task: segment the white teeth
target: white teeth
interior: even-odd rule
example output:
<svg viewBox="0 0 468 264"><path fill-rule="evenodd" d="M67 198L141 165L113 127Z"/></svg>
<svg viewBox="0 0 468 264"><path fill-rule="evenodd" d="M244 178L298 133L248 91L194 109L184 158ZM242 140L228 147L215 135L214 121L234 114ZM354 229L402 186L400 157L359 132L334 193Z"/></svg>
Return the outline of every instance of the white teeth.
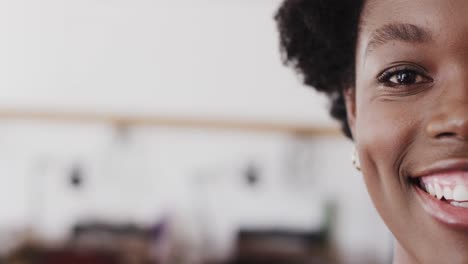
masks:
<svg viewBox="0 0 468 264"><path fill-rule="evenodd" d="M459 207L468 208L468 202L460 202L452 201L450 204L454 206Z"/></svg>
<svg viewBox="0 0 468 264"><path fill-rule="evenodd" d="M427 188L427 192L432 196L435 196L435 191L432 185L430 184L428 184L426 190Z"/></svg>
<svg viewBox="0 0 468 264"><path fill-rule="evenodd" d="M447 200L452 200L453 198L453 194L452 190L448 187L444 187L443 191L444 197Z"/></svg>
<svg viewBox="0 0 468 264"><path fill-rule="evenodd" d="M436 182L430 183L424 183L424 188L426 192L440 200L443 198L450 201L452 205L460 207L468 208L468 187L463 184L458 184L452 189L451 187L442 185Z"/></svg>
<svg viewBox="0 0 468 264"><path fill-rule="evenodd" d="M439 199L440 200L443 196L443 191L439 184L436 183L435 186L435 192L437 199Z"/></svg>
<svg viewBox="0 0 468 264"><path fill-rule="evenodd" d="M457 201L468 201L468 190L465 186L461 185L456 185L453 192L453 199Z"/></svg>

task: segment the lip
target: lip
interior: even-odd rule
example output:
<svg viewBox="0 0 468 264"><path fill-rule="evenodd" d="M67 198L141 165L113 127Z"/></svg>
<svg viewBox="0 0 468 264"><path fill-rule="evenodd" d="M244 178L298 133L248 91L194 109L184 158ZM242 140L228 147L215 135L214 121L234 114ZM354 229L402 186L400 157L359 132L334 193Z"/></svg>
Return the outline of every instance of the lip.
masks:
<svg viewBox="0 0 468 264"><path fill-rule="evenodd" d="M413 187L425 212L427 213L438 222L454 228L468 229L468 208L457 207L452 205L447 202L438 199L432 196L420 188L417 184L413 184ZM463 159L451 159L441 160L421 169L410 175L410 178L418 178L428 176L445 174L446 175L452 175L458 173L464 173L468 172L468 159Z"/></svg>
<svg viewBox="0 0 468 264"><path fill-rule="evenodd" d="M417 171L410 176L412 178L416 178L433 175L435 174L439 174L451 172L468 172L468 159L451 159L447 160L441 160L434 163L422 169Z"/></svg>
<svg viewBox="0 0 468 264"><path fill-rule="evenodd" d="M451 205L436 198L430 195L415 185L413 187L421 203L424 210L437 221L450 227L462 229L468 229L468 209Z"/></svg>

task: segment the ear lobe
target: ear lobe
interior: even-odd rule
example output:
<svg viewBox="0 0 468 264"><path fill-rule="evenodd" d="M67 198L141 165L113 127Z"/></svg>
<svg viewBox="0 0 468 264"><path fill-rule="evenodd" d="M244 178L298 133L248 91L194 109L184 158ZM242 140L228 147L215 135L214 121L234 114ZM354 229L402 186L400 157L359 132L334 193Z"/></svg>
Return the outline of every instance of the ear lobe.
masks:
<svg viewBox="0 0 468 264"><path fill-rule="evenodd" d="M345 102L347 117L348 124L354 139L355 131L356 110L356 103L355 88L353 87L349 87L351 88L346 88L343 93L344 93Z"/></svg>

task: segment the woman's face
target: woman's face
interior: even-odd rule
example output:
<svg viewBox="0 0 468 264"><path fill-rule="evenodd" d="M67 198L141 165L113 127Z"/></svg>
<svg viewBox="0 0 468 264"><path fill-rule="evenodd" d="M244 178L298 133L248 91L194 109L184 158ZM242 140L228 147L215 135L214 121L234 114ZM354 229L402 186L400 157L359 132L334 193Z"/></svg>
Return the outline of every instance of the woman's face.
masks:
<svg viewBox="0 0 468 264"><path fill-rule="evenodd" d="M399 242L401 259L411 263L468 263L468 207L463 201L468 201L468 0L368 0L363 11L356 58L356 90L347 96L348 117L358 151L365 180L371 196L377 209ZM428 191L435 193L438 197L431 196ZM423 182L426 187L419 187Z"/></svg>

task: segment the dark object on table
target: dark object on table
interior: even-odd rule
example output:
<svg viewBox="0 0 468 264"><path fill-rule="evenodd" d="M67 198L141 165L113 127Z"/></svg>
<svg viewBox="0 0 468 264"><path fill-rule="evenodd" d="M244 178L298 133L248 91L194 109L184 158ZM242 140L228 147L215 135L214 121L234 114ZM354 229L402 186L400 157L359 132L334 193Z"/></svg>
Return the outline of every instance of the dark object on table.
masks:
<svg viewBox="0 0 468 264"><path fill-rule="evenodd" d="M241 230L238 235L237 252L232 264L313 264L338 263L336 259L334 250L328 239L327 232L304 232L284 230Z"/></svg>
<svg viewBox="0 0 468 264"><path fill-rule="evenodd" d="M122 263L118 260L118 255L114 252L99 250L86 250L88 251L69 249L71 248L48 248L37 245L29 245L27 244L18 249L9 256L6 263L13 264L19 263L24 264L87 264L91 263L96 264L118 264Z"/></svg>

